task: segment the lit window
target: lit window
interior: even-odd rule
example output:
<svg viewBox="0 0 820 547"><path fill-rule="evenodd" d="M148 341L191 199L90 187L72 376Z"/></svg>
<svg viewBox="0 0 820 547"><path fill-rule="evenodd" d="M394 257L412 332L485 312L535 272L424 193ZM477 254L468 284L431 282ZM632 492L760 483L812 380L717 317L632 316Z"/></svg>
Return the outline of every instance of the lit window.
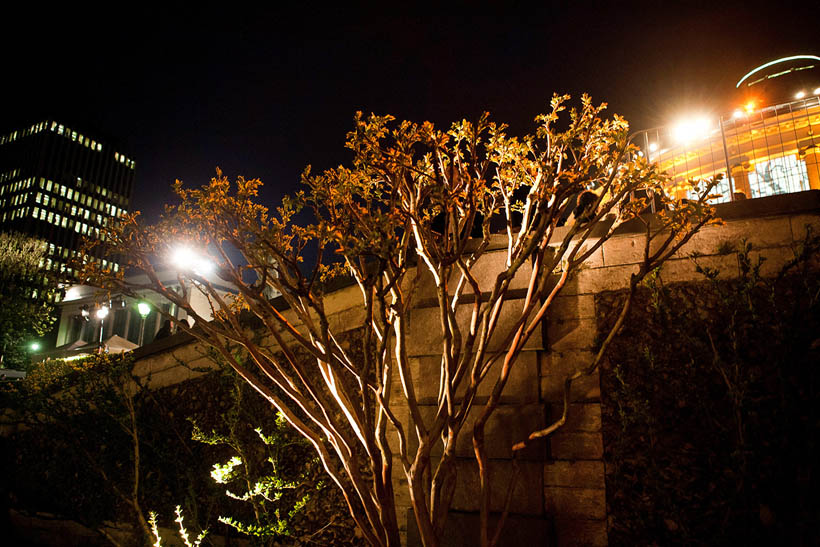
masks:
<svg viewBox="0 0 820 547"><path fill-rule="evenodd" d="M62 185L60 185L60 195L64 197L66 196L66 187Z"/></svg>
<svg viewBox="0 0 820 547"><path fill-rule="evenodd" d="M45 209L41 209L40 212L40 217L39 215L40 220L45 220L46 212L46 210Z"/></svg>
<svg viewBox="0 0 820 547"><path fill-rule="evenodd" d="M66 217L62 217L61 226L64 228L68 227L67 226L68 218Z"/></svg>
<svg viewBox="0 0 820 547"><path fill-rule="evenodd" d="M39 215L39 211L40 211L38 207L34 207L33 210L32 217L36 219Z"/></svg>
<svg viewBox="0 0 820 547"><path fill-rule="evenodd" d="M73 191L70 187L67 191L66 195L67 199L72 199L73 193Z"/></svg>
<svg viewBox="0 0 820 547"><path fill-rule="evenodd" d="M54 222L53 221L53 217L54 213L53 212L49 212L48 214L47 221L50 223Z"/></svg>
<svg viewBox="0 0 820 547"><path fill-rule="evenodd" d="M75 232L80 233L81 229L81 223L77 222L74 227L75 231Z"/></svg>
<svg viewBox="0 0 820 547"><path fill-rule="evenodd" d="M46 185L46 189L47 191L51 191L52 190L53 184L51 180L48 180Z"/></svg>
<svg viewBox="0 0 820 547"><path fill-rule="evenodd" d="M57 131L59 135L63 135L64 131L64 126L61 124L60 124Z"/></svg>

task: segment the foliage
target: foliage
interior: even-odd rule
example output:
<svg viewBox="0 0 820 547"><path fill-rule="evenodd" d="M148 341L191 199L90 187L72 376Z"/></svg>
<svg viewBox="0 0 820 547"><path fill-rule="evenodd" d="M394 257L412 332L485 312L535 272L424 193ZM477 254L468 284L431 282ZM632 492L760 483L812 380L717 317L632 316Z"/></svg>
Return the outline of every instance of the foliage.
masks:
<svg viewBox="0 0 820 547"><path fill-rule="evenodd" d="M280 424L264 400L228 371L218 370L194 380L156 390L146 389L150 378L133 378L133 360L127 355L98 355L75 361L51 361L36 365L23 381L3 385L5 407L16 409L21 426L6 448L13 451L15 470L10 479L15 508L35 512L50 512L79 522L110 537L110 523L132 523L143 537L155 539L151 524L137 511L156 510L157 515L174 514L174 503L182 502L187 517L199 529L209 529L227 536L229 527L219 524L218 515L229 515L245 522L256 514L242 503L228 499L209 476L213 462L225 461L234 449L221 444L209 445L192 439L194 420L212 439L223 436L242 449L248 469L274 468L266 474L277 480L301 481L289 490L283 504L311 496L301 513L281 516L290 536L277 535L279 544L295 544L308 538L340 545L353 543L353 527L345 515L344 504L308 451L293 444L301 439L289 430L280 432ZM252 423L272 433L264 439L278 444L267 452Z"/></svg>
<svg viewBox="0 0 820 547"><path fill-rule="evenodd" d="M442 132L429 123L394 122L393 117L357 114L346 144L353 154L352 166L302 174L305 190L285 199L274 213L255 202L261 182L239 178L234 186L221 174L198 190L175 186L179 200L156 226L144 226L134 214L107 230L105 241L150 281L140 286L91 264L83 271L89 282L130 294L150 288L197 319L191 334L210 345L311 443L327 472L340 489L362 534L373 545L399 545L393 465L405 477L418 529L424 545L435 545L442 535L456 484L456 445L472 412L472 439L480 477L481 541L485 546L498 540L504 517L494 531L489 524L490 473L484 442L484 426L493 414L519 354L570 277L604 243L620 223L638 217L647 228L643 260L630 281L631 287L675 252L714 215L706 199L716 180L698 186L699 198L682 203L662 194L666 180L628 144L628 124L618 116L607 119L586 95L577 108L567 108L568 97L555 96L547 113L536 118L536 134L514 138L485 114L475 122L461 121ZM437 307L441 370L436 408L428 418L421 414L408 347L412 310L423 301ZM218 282L236 286L237 298L227 300L215 289L216 280L194 267L179 274L179 291L161 284L157 273L179 241L191 245L215 262ZM326 302L328 281L343 274L359 286L358 315L336 323ZM647 201L629 199L638 188L656 193L665 207L651 221L639 215ZM207 297L216 316L211 322L190 306L191 293ZM595 188L597 197L581 215L570 216L579 193ZM479 273L489 250L500 249L503 266L488 275ZM566 420L567 403L560 420L516 444L515 451L559 428ZM566 378L567 399L572 380L596 369L602 354ZM251 358L246 363L235 359L229 346L241 345ZM351 348L342 335L352 329L363 333ZM268 342L258 343L247 327L261 327ZM492 396L480 402L475 396L483 383ZM305 211L313 221L303 226L294 220ZM269 301L270 290L280 294L284 305ZM515 294L516 278L525 288L523 298ZM316 261L305 261L306 250L315 249ZM397 418L398 408L407 409L408 420ZM604 339L604 348L612 340L619 324Z"/></svg>
<svg viewBox="0 0 820 547"><path fill-rule="evenodd" d="M194 440L211 446L225 448L222 459L211 467L210 475L214 482L226 487L224 493L231 501L222 504L222 512L219 521L254 539L255 544L321 544L348 545L357 543L352 522L338 509L345 504L339 492L330 482L312 448L278 413L272 413L249 385L231 372L225 371L222 377L223 390L230 392L230 405L222 411L220 420L204 431L197 419L192 419Z"/></svg>
<svg viewBox="0 0 820 547"><path fill-rule="evenodd" d="M623 336L611 348L611 367L605 367L602 375L608 502L613 512L609 538L613 545L655 544L670 545L810 544L817 540L816 524L819 510L814 496L819 485L813 469L820 453L815 402L819 392L817 371L820 324L820 277L816 268L820 239L810 234L781 272L768 278L761 275L763 261L746 241L736 248L741 274L737 280L723 280L715 269L700 268L705 282L668 286L656 275L638 295ZM618 294L601 295L596 305L617 307Z"/></svg>
<svg viewBox="0 0 820 547"><path fill-rule="evenodd" d="M111 492L116 506L127 508L131 521L139 525L146 536L150 535L147 522L143 519L141 482L142 478L140 412L146 393L144 386L132 377L133 360L126 354L98 354L87 358L69 361L55 360L33 365L25 379L8 388L6 401L12 400L24 427L17 440L20 445L44 449L48 458L53 459L56 452L66 457L58 463L76 471L74 477L61 476L60 470L48 464L42 469L29 469L17 479L22 479L26 473L53 472L52 481L41 485L49 491L59 482L69 488L71 513L78 521L104 533L103 522L111 516L111 505L100 504L99 490ZM59 513L61 496L46 496L33 487L39 481L35 480L20 491L20 496L31 496L31 501L44 499L54 505L46 508ZM72 481L86 480L87 484L77 489L76 482L69 487ZM22 464L23 451L17 451L18 464ZM37 461L28 461L24 466L36 466Z"/></svg>
<svg viewBox="0 0 820 547"><path fill-rule="evenodd" d="M27 344L35 338L46 334L55 321L54 308L51 302L55 292L54 284L43 284L39 282L43 276L40 265L47 252L47 246L45 242L14 233L0 233L0 300L3 304L0 308L0 365L5 368L13 368L24 369L28 363L28 351Z"/></svg>
<svg viewBox="0 0 820 547"><path fill-rule="evenodd" d="M183 512L181 506L176 506L175 511L176 518L175 521L178 526L178 535L183 544L187 547L199 547L207 535L207 530L201 532L195 540L191 540L190 535L184 524ZM152 511L149 515L149 523L153 541L154 539L153 547L162 547L162 540L158 523L158 514Z"/></svg>

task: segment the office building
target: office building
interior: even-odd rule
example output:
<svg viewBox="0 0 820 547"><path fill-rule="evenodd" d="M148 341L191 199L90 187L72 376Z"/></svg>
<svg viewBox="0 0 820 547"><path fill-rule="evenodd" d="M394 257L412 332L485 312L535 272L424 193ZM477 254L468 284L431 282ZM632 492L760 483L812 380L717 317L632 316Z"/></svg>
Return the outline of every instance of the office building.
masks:
<svg viewBox="0 0 820 547"><path fill-rule="evenodd" d="M690 181L706 179L720 175L722 179L715 192L714 202L723 202L820 189L820 57L813 55L794 55L765 63L751 70L737 82L734 94L735 107L733 111L722 116L709 116L698 112L671 125L638 132L633 137L633 141L649 161L658 165L659 169L669 175L669 192L679 197L693 196Z"/></svg>
<svg viewBox="0 0 820 547"><path fill-rule="evenodd" d="M55 120L48 120L0 134L0 230L18 232L47 241L50 248L42 266L44 271L53 272L69 280L74 273L68 261L80 252L83 238L101 238L100 229L112 219L128 211L135 173L135 161L111 144ZM87 257L119 270L119 266L113 258L99 255Z"/></svg>

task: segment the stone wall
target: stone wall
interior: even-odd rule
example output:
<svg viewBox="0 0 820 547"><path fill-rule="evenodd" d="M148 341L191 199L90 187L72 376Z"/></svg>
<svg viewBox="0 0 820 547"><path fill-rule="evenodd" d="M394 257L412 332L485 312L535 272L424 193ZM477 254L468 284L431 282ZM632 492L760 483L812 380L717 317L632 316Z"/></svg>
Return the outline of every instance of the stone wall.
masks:
<svg viewBox="0 0 820 547"><path fill-rule="evenodd" d="M642 254L642 223L635 221L620 226L615 234L567 284L551 310L542 331L531 339L514 369L501 404L487 428L487 443L491 466L494 510L498 512L514 471L511 445L548 423L551 415L561 414L563 377L590 362L596 334L595 293L625 288ZM548 440L535 444L518 457L519 474L502 545L607 545L607 517L599 377L597 373L574 382L568 423ZM662 275L666 282L688 281L696 278L695 265L688 256L698 252L700 265L719 269L723 277L737 276L737 254L730 249L743 238L754 246L753 255L766 257L764 273L777 271L793 254L794 247L804 238L809 225L820 233L820 190L800 193L719 205L718 214L726 224L704 228L675 258L664 265ZM438 330L428 326L439 323L433 301L421 299L421 305L411 312L410 354L414 365L414 383L425 415L434 412L438 381ZM468 425L457 448L459 467L457 488L444 545L477 545L478 481ZM196 374L176 362L204 363L202 349L182 338L164 340L162 347L151 346L137 350L140 368L160 387ZM355 288L345 288L327 298L332 325L353 324L361 315ZM400 524L408 546L419 544L405 479L398 460L394 466L398 515L407 515ZM478 268L488 276L494 275L504 251L487 254ZM404 424L409 424L408 408L396 406L394 411ZM513 299L506 306L521 305ZM394 386L397 396L401 390L398 383Z"/></svg>

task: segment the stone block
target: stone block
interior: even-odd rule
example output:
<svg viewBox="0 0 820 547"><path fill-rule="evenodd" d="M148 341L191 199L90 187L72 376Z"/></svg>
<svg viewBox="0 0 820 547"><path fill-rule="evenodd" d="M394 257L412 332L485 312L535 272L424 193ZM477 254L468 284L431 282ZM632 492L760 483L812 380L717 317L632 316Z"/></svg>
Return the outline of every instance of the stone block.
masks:
<svg viewBox="0 0 820 547"><path fill-rule="evenodd" d="M555 460L544 465L544 483L546 487L552 486L601 489L605 489L605 470L603 461L597 460L586 460L573 461Z"/></svg>
<svg viewBox="0 0 820 547"><path fill-rule="evenodd" d="M562 351L570 349L588 349L592 347L595 341L597 330L596 320L592 318L582 319L565 319L561 317L556 317L551 314L548 316L547 337L547 345L551 351Z"/></svg>
<svg viewBox="0 0 820 547"><path fill-rule="evenodd" d="M777 248L770 248L757 251L753 250L748 254L752 265L756 265L761 258L763 261L760 265L760 274L764 277L773 277L780 273L786 263L794 258L795 254L793 249L789 247L781 247Z"/></svg>
<svg viewBox="0 0 820 547"><path fill-rule="evenodd" d="M506 248L485 252L471 268L471 272L478 282L481 292L490 293L495 283L498 274L506 270L507 253ZM434 279L428 268L422 264L421 277L416 288L416 298L423 300L435 299L437 293ZM528 285L532 270L531 261L525 261L520 267L510 284L510 289L525 289ZM461 272L454 268L448 283L448 287L455 287L461 277ZM468 286L463 294L472 294L472 290Z"/></svg>
<svg viewBox="0 0 820 547"><path fill-rule="evenodd" d="M793 242L798 243L804 241L808 227L811 227L812 233L814 236L820 234L820 215L805 214L807 215L794 215L789 217L791 227Z"/></svg>
<svg viewBox="0 0 820 547"><path fill-rule="evenodd" d="M435 355L440 355L442 351L442 345L441 322L439 308L417 308L410 311L409 318L409 325L407 337L408 354L412 356ZM488 346L488 351L493 352L502 351L506 348L503 344L505 338L509 333L524 304L522 299L513 299L504 302L496 330L491 337ZM471 318L472 308L469 304L457 307L456 318L461 329L466 332ZM542 345L541 329L536 329L525 345L525 349L540 349Z"/></svg>
<svg viewBox="0 0 820 547"><path fill-rule="evenodd" d="M542 517L509 514L496 547L519 547L523 545L541 546L550 544L548 521ZM478 513L474 513L451 511L448 518L440 545L444 547L473 547L480 544L480 518ZM413 513L407 512L407 547L421 547L422 545ZM500 516L491 512L489 520L490 530L495 530Z"/></svg>
<svg viewBox="0 0 820 547"><path fill-rule="evenodd" d="M563 404L564 379L570 374L589 365L595 356L590 350L570 349L562 351L553 351L543 355L541 376L541 396L544 401L555 404ZM599 375L597 371L589 375L583 376L573 381L571 392L571 401L579 401L598 400L600 396L600 384Z"/></svg>
<svg viewBox="0 0 820 547"><path fill-rule="evenodd" d="M620 290L628 287L631 274L637 271L637 265L621 265L619 266L610 266L598 268L591 268L578 270L573 277L569 279L562 293L563 295L582 294L593 294L603 291Z"/></svg>
<svg viewBox="0 0 820 547"><path fill-rule="evenodd" d="M485 426L485 445L488 457L494 459L508 459L513 457L512 446L528 437L530 433L545 428L545 407L541 404L531 404L529 405L501 405L497 407ZM458 439L456 450L458 456L467 458L475 456L472 441L472 434L475 421L482 411L482 407L476 407L471 412ZM518 457L523 460L544 461L546 457L546 440L539 440L534 442L528 447L518 453Z"/></svg>
<svg viewBox="0 0 820 547"><path fill-rule="evenodd" d="M554 524L557 547L606 547L608 543L606 520L555 519Z"/></svg>
<svg viewBox="0 0 820 547"><path fill-rule="evenodd" d="M524 351L519 356L512 368L503 393L500 400L501 404L529 403L539 401L538 370L537 353L533 351ZM437 404L441 375L440 354L410 358L410 362L416 396L421 404ZM477 401L485 401L491 393L500 368L501 357L483 382L478 386ZM393 377L393 383L391 387L391 401L399 401L405 399L403 388L397 371ZM456 392L456 400L460 401L470 380L468 371Z"/></svg>
<svg viewBox="0 0 820 547"><path fill-rule="evenodd" d="M720 255L702 256L697 258L696 262L689 258L675 259L671 259L664 263L661 269L661 275L664 282L668 283L693 281L701 281L705 279L701 274L697 273L696 268L696 263L703 268L715 269L719 271L719 279L729 279L737 277L739 272L736 252L724 255Z"/></svg>
<svg viewBox="0 0 820 547"><path fill-rule="evenodd" d="M545 486L544 491L544 496L546 512L556 519L606 519L606 497L604 488L573 488L558 486Z"/></svg>
<svg viewBox="0 0 820 547"><path fill-rule="evenodd" d="M791 222L788 216L778 216L776 217L759 217L743 219L729 220L723 224L704 227L694 235L682 250L685 255L694 252L702 254L716 254L720 248L736 247L744 238L756 248L764 248L788 245L792 238Z"/></svg>
<svg viewBox="0 0 820 547"><path fill-rule="evenodd" d="M603 447L602 434L595 432L580 432L566 431L560 429L549 438L550 444L550 450L552 458L559 460L594 460L603 458Z"/></svg>
<svg viewBox="0 0 820 547"><path fill-rule="evenodd" d="M575 431L598 432L601 430L601 404L597 403L574 403L570 404L567 415L567 420L565 424L562 428L563 431ZM556 414L560 414L561 407L553 407L553 417L558 418Z"/></svg>
<svg viewBox="0 0 820 547"><path fill-rule="evenodd" d="M556 297L548 311L549 318L558 318L566 320L577 319L589 319L595 317L594 295L569 295Z"/></svg>
<svg viewBox="0 0 820 547"><path fill-rule="evenodd" d="M645 239L644 234L625 234L611 237L602 247L603 263L604 266L616 266L641 262L643 258Z"/></svg>
<svg viewBox="0 0 820 547"><path fill-rule="evenodd" d="M517 479L513 482L514 474L513 463L509 460L489 460L490 478L490 511L501 513L509 487L513 487L513 492L510 505L510 512L523 515L543 515L543 463L522 461L518 463L519 471ZM478 468L476 461L463 459L458 461L457 485L453 499L452 509L458 511L479 511L480 491Z"/></svg>

